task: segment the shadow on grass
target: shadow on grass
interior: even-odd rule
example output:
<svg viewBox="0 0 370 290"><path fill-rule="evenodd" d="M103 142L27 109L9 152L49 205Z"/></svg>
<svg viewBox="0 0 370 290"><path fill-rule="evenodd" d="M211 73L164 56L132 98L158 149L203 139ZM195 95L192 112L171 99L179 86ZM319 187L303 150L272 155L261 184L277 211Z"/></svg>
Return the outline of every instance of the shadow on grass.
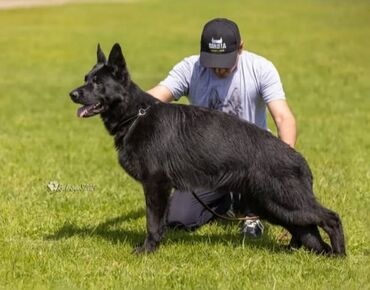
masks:
<svg viewBox="0 0 370 290"><path fill-rule="evenodd" d="M113 218L108 219L104 222L97 225L89 226L85 226L81 227L69 222L64 224L61 228L54 233L50 235L45 236L44 239L49 240L58 240L63 239L70 238L74 236L87 237L99 236L114 243L127 242L131 244L139 244L145 237L145 233L129 230L113 229L122 223L132 220L135 220L144 216L146 211L143 209L138 209L140 210L133 211L127 214Z"/></svg>
<svg viewBox="0 0 370 290"><path fill-rule="evenodd" d="M100 237L113 243L127 243L134 247L139 245L144 241L146 233L143 231L119 229L114 229L114 227L118 227L121 223L140 218L145 215L145 209L140 209L118 217L106 220L106 221L97 225L80 227L72 223L67 223L54 233L43 238L46 240L58 240L70 238L75 236L84 237ZM168 229L165 237L162 243L164 245L178 242L182 244L194 244L201 243L214 245L221 244L227 245L233 247L242 247L240 246L251 247L257 249L266 249L272 252L292 252L288 248L270 237L267 226L264 234L261 239L243 239L241 235L233 233L219 234L211 234L197 235L197 231L191 232L179 229ZM218 226L226 228L230 226L230 222L221 221L217 221Z"/></svg>

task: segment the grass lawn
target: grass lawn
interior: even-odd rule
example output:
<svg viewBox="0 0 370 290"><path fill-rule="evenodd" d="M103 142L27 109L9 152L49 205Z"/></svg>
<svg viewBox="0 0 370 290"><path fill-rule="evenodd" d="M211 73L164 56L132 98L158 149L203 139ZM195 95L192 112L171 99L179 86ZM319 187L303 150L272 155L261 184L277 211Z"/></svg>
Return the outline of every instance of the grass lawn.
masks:
<svg viewBox="0 0 370 290"><path fill-rule="evenodd" d="M370 289L370 132L370 1L346 0L210 1L153 0L122 3L73 4L62 6L0 11L0 289L87 289L325 289ZM279 70L290 105L298 120L299 134L297 148L307 158L315 177L314 186L317 197L323 204L339 213L344 225L348 256L342 259L320 257L302 250L288 253L283 246L288 241L279 241L280 228L269 225L262 240L254 241L243 239L238 232L238 226L232 223L214 222L194 232L169 231L158 252L147 256L131 255L132 248L144 240L145 232L144 200L141 187L123 172L118 163L112 140L98 117L85 120L76 118L76 106L69 100L68 91L82 83L84 74L94 65L97 41L107 53L115 41L121 43L134 80L146 90L165 77L172 66L186 56L197 53L202 26L208 19L219 16L230 17L238 23L247 49L269 58ZM52 180L66 186L63 191L51 192L46 186Z"/></svg>

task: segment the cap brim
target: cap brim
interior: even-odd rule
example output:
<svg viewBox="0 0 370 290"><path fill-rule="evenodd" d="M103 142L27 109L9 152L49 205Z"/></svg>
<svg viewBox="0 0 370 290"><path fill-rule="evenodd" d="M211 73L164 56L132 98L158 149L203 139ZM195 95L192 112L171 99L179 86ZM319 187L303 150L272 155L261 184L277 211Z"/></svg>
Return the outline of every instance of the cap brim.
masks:
<svg viewBox="0 0 370 290"><path fill-rule="evenodd" d="M203 67L212 68L232 68L235 64L237 59L238 51L234 51L234 52L218 54L217 53L201 52L200 55L200 63Z"/></svg>

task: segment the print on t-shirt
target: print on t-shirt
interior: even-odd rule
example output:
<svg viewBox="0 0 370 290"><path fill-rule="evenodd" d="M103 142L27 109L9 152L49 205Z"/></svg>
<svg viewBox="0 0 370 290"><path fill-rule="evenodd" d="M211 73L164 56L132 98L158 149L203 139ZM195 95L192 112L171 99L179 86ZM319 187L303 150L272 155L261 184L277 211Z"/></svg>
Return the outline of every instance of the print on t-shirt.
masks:
<svg viewBox="0 0 370 290"><path fill-rule="evenodd" d="M212 109L218 110L238 117L242 117L242 107L239 93L237 88L234 88L233 92L231 93L229 98L225 99L220 97L218 92L215 88L210 91L210 95L208 101L208 107Z"/></svg>

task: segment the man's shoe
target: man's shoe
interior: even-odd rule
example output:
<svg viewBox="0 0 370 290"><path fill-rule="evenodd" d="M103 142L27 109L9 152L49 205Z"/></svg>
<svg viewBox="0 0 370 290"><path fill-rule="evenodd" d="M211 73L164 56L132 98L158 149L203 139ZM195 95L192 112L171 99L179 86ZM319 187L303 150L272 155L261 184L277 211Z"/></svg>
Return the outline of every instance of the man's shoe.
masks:
<svg viewBox="0 0 370 290"><path fill-rule="evenodd" d="M263 225L259 219L247 219L244 223L241 228L241 233L245 235L244 236L252 238L261 238L262 235L264 230L264 226Z"/></svg>

